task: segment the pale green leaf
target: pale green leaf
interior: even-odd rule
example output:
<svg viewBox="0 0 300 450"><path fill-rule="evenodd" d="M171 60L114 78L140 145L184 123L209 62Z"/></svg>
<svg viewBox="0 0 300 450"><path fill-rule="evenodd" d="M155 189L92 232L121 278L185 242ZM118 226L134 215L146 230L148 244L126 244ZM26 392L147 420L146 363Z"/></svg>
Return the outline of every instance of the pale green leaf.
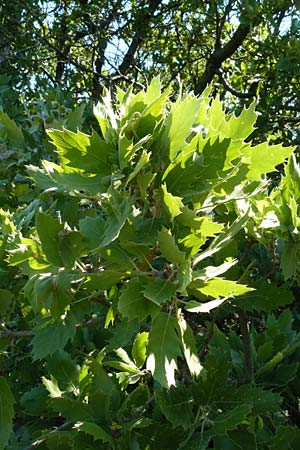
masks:
<svg viewBox="0 0 300 450"><path fill-rule="evenodd" d="M166 184L165 183L161 186L163 193L163 201L166 208L172 220L181 213L181 210L184 206L180 197L174 196L170 193L167 190Z"/></svg>
<svg viewBox="0 0 300 450"><path fill-rule="evenodd" d="M142 368L145 362L147 355L147 348L149 336L149 332L140 332L142 333L138 333L134 341L132 349L132 356L134 360L137 367Z"/></svg>
<svg viewBox="0 0 300 450"><path fill-rule="evenodd" d="M198 280L190 285L191 288L198 291L207 296L215 298L224 297L233 297L242 295L246 293L254 290L253 288L240 284L234 281L217 278L212 278L212 279L205 281Z"/></svg>
<svg viewBox="0 0 300 450"><path fill-rule="evenodd" d="M149 152L147 153L144 149L140 157L140 158L137 163L133 170L130 174L126 182L125 187L132 181L141 170L144 166L146 166L150 159L151 153Z"/></svg>
<svg viewBox="0 0 300 450"><path fill-rule="evenodd" d="M50 380L43 376L42 378L42 382L43 384L46 388L49 393L49 396L52 398L57 398L62 397L63 392L60 390L56 379L51 375L51 379Z"/></svg>
<svg viewBox="0 0 300 450"><path fill-rule="evenodd" d="M9 143L14 147L24 147L25 143L25 142L22 130L20 127L18 127L13 119L10 119L8 115L2 112L0 112L0 120L2 123L4 127Z"/></svg>
<svg viewBox="0 0 300 450"><path fill-rule="evenodd" d="M206 267L200 271L194 271L193 274L193 281L200 280L205 281L219 276L226 272L235 265L237 264L238 260L236 259L232 259L232 260L224 262L224 263L218 266L208 266Z"/></svg>
<svg viewBox="0 0 300 450"><path fill-rule="evenodd" d="M190 312L195 313L209 313L211 310L216 308L223 304L227 299L228 298L222 298L220 299L216 299L208 302L202 303L202 304L194 300L190 301L185 304L184 309Z"/></svg>
<svg viewBox="0 0 300 450"><path fill-rule="evenodd" d="M221 232L212 242L208 249L202 252L194 259L193 264L194 266L204 259L213 255L229 244L232 240L235 235L241 230L248 220L248 216L249 212L248 212L242 216L238 218L226 229Z"/></svg>
<svg viewBox="0 0 300 450"><path fill-rule="evenodd" d="M166 126L163 141L169 152L169 157L170 161L173 161L177 155L183 148L186 144L187 138L191 135L192 127L194 123L200 106L200 102L198 98L190 96L186 96L183 100L179 100L175 103L171 105L171 110L166 121Z"/></svg>
<svg viewBox="0 0 300 450"><path fill-rule="evenodd" d="M284 162L292 153L294 149L293 147L284 147L281 145L269 145L268 141L252 147L250 146L245 147L241 152L245 158L245 162L248 167L248 171L246 175L247 179L252 180L260 180L262 175L275 171L276 166Z"/></svg>
<svg viewBox="0 0 300 450"><path fill-rule="evenodd" d="M255 111L256 102L252 102L248 108L244 107L240 115L236 117L233 113L230 118L222 129L221 131L225 137L228 137L235 140L236 139L243 140L247 138L255 129L254 125L256 121L257 117L257 113Z"/></svg>

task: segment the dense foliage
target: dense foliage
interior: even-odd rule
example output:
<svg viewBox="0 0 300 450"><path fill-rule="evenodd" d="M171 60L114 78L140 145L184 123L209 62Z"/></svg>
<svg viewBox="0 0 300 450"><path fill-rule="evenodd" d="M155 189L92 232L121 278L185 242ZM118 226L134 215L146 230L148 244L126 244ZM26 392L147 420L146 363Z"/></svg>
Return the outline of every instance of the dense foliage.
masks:
<svg viewBox="0 0 300 450"><path fill-rule="evenodd" d="M162 91L159 79L154 78L146 90L137 91L117 89L113 101L108 90L94 109L95 120L92 129L84 120L84 104L70 112L51 97L37 104L33 114L27 110L20 125L5 113L1 113L1 186L0 345L0 448L11 450L26 449L162 449L220 449L279 450L299 448L298 403L300 392L299 356L300 352L299 309L294 301L298 294L300 170L292 148L264 142L255 146L248 142L256 121L255 104L243 109L238 117L224 112L219 97L212 98L208 87L200 98L182 93L173 101L170 88ZM49 124L47 140L42 132L42 123ZM273 175L276 167L281 171L279 183Z"/></svg>
<svg viewBox="0 0 300 450"><path fill-rule="evenodd" d="M244 104L249 105L255 96L260 98L257 137L261 138L273 133L280 142L296 142L299 138L298 126L299 118L299 81L300 31L299 0L209 0L205 1L185 0L66 0L2 0L0 7L1 34L0 39L0 73L3 77L1 83L8 77L9 88L17 89L21 101L35 98L40 95L44 98L50 88L60 86L66 91L71 91L77 98L88 97L99 98L104 86L125 85L134 81L138 85L144 85L155 75L161 75L165 86L179 77L184 81L186 88L199 95L211 81L233 111L240 110Z"/></svg>

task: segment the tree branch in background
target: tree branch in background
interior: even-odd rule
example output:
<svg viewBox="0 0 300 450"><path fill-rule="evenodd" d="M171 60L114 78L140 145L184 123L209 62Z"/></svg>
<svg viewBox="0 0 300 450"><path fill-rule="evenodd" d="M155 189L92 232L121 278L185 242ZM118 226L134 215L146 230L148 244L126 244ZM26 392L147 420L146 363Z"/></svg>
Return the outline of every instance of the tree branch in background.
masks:
<svg viewBox="0 0 300 450"><path fill-rule="evenodd" d="M122 74L126 74L135 62L135 56L138 49L143 41L145 37L149 27L149 23L155 12L155 11L162 1L163 0L151 0L148 9L144 11L137 15L134 27L135 32L130 45L124 57L122 62L118 68L118 73Z"/></svg>
<svg viewBox="0 0 300 450"><path fill-rule="evenodd" d="M241 45L246 38L250 30L250 25L241 25L241 23L235 32L229 42L222 47L215 50L208 59L206 65L204 72L198 81L195 87L194 91L196 95L201 94L209 83L211 83L214 77L218 72L222 65L224 61L231 57L235 52Z"/></svg>

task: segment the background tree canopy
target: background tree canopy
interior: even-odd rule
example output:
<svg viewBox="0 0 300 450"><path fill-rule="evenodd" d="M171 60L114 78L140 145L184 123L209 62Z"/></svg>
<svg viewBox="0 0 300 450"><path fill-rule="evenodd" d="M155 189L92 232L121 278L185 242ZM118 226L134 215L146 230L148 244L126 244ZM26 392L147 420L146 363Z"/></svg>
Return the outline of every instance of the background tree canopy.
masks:
<svg viewBox="0 0 300 450"><path fill-rule="evenodd" d="M299 80L300 62L300 17L298 0L211 0L203 2L188 0L104 0L47 1L41 0L2 0L0 9L1 25L0 50L2 91L7 84L17 90L20 100L36 98L56 86L72 94L74 98L99 98L104 86L112 86L134 82L138 85L146 85L152 76L160 74L166 86L180 78L188 89L199 95L211 81L217 92L225 99L228 106L236 111L256 98L261 115L258 121L259 137L269 134L286 141L298 141L298 130L300 86Z"/></svg>

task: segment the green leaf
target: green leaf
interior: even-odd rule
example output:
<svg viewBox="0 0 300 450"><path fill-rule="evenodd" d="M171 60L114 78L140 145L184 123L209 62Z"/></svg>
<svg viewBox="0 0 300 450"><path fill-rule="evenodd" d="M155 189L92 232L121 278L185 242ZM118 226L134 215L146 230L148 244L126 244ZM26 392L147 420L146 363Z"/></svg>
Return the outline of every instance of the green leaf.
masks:
<svg viewBox="0 0 300 450"><path fill-rule="evenodd" d="M118 205L118 210L115 209L106 222L103 238L101 244L98 246L102 248L110 244L118 238L121 230L125 224L128 217L131 211L132 206L130 200L124 199L120 205Z"/></svg>
<svg viewBox="0 0 300 450"><path fill-rule="evenodd" d="M99 289L104 290L109 289L117 284L117 283L130 274L129 272L125 273L109 270L105 270L95 273L84 274L86 279L83 284L83 287L90 290L94 290Z"/></svg>
<svg viewBox="0 0 300 450"><path fill-rule="evenodd" d="M205 357L204 365L206 377L199 377L197 381L193 383L192 388L194 399L199 404L210 404L215 401L216 402L220 401L228 387L228 379L231 362L226 351L220 348L213 347L209 349L208 355Z"/></svg>
<svg viewBox="0 0 300 450"><path fill-rule="evenodd" d="M252 404L243 403L231 408L230 410L223 412L222 410L215 418L214 416L213 424L211 432L212 432L214 436L218 436L226 434L229 431L236 429L247 417L252 409Z"/></svg>
<svg viewBox="0 0 300 450"><path fill-rule="evenodd" d="M43 359L59 350L63 349L69 340L74 338L76 330L75 325L75 320L71 317L67 316L66 319L55 322L51 321L47 322L43 327L35 328L34 331L34 336L32 340L33 352L33 360L38 360Z"/></svg>
<svg viewBox="0 0 300 450"><path fill-rule="evenodd" d="M175 103L171 105L171 110L166 121L165 130L163 138L164 144L169 151L169 158L172 162L186 144L186 139L190 136L192 131L191 129L195 121L200 105L200 101L196 97L188 96L188 95L181 101L179 100Z"/></svg>
<svg viewBox="0 0 300 450"><path fill-rule="evenodd" d="M12 431L12 420L14 416L14 407L13 409L14 399L11 390L5 378L1 376L0 379L0 450L5 450L9 440L10 435Z"/></svg>
<svg viewBox="0 0 300 450"><path fill-rule="evenodd" d="M66 123L66 128L71 131L76 132L77 129L80 128L83 122L83 115L86 107L86 103L82 103L82 104L78 106L72 111L65 116L64 119Z"/></svg>
<svg viewBox="0 0 300 450"><path fill-rule="evenodd" d="M100 217L87 217L79 221L79 225L81 234L82 234L86 241L90 250L98 248L103 240L103 236L105 228L105 222L104 218Z"/></svg>
<svg viewBox="0 0 300 450"><path fill-rule="evenodd" d="M49 276L45 276L41 275L35 282L33 287L29 284L25 292L25 294L29 300L35 313L42 311L44 309L51 313L55 318L59 319L64 312L66 307L70 304L72 299L71 292L71 277L62 272L57 275Z"/></svg>
<svg viewBox="0 0 300 450"><path fill-rule="evenodd" d="M51 215L40 212L37 216L36 221L36 227L39 237L41 241L42 247L48 261L56 266L60 267L64 265L63 264L59 251L58 246L58 233L61 233L65 227L59 222L59 220L52 217Z"/></svg>
<svg viewBox="0 0 300 450"><path fill-rule="evenodd" d="M150 159L151 153L144 150L143 151L140 157L140 158L137 163L133 170L130 174L126 182L125 187L135 178L142 169L143 167L147 165Z"/></svg>
<svg viewBox="0 0 300 450"><path fill-rule="evenodd" d="M221 131L225 137L228 137L235 140L236 139L243 140L247 138L255 129L254 125L256 121L257 117L257 113L255 111L256 102L252 102L248 108L244 107L240 115L236 117L233 113L228 121L227 119L226 126L222 127Z"/></svg>
<svg viewBox="0 0 300 450"><path fill-rule="evenodd" d="M170 193L167 190L166 184L165 183L161 186L163 193L163 201L166 208L172 220L181 213L181 209L183 208L182 198L174 196Z"/></svg>
<svg viewBox="0 0 300 450"><path fill-rule="evenodd" d="M52 398L57 398L62 397L63 392L59 389L58 384L56 379L51 375L51 379L50 380L45 377L42 377L42 382L45 387L49 393L49 396Z"/></svg>
<svg viewBox="0 0 300 450"><path fill-rule="evenodd" d="M255 290L252 292L247 293L238 301L238 305L241 309L249 311L257 311L270 312L277 309L292 303L294 300L293 294L290 289L288 284L283 284L280 286L271 283L271 284L264 280L256 280L250 283Z"/></svg>
<svg viewBox="0 0 300 450"><path fill-rule="evenodd" d="M57 381L60 387L65 391L72 392L77 396L79 392L78 388L79 380L79 367L72 358L69 353L60 350L51 356L47 358L47 370Z"/></svg>
<svg viewBox="0 0 300 450"><path fill-rule="evenodd" d="M63 131L59 130L48 129L47 133L56 147L61 160L62 166L66 165L71 167L78 168L90 173L99 173L105 175L110 175L112 171L112 166L110 162L112 154L115 152L115 148L101 139L99 135L94 130L92 136L83 133L77 130L77 134L65 129Z"/></svg>
<svg viewBox="0 0 300 450"><path fill-rule="evenodd" d="M100 440L103 442L113 445L113 440L111 436L101 427L95 423L93 422L78 422L74 424L73 428L78 431L80 431L92 436L94 440L95 441Z"/></svg>
<svg viewBox="0 0 300 450"><path fill-rule="evenodd" d="M196 377L199 376L203 368L199 358L194 336L192 330L189 325L183 317L182 315L178 315L178 326L179 324L181 342L183 350L183 353L191 375Z"/></svg>
<svg viewBox="0 0 300 450"><path fill-rule="evenodd" d="M164 389L160 391L156 391L155 396L157 402L161 410L167 419L171 423L173 427L181 427L185 430L188 430L192 424L193 414L192 410L193 402L192 392L187 387L182 384L180 384L175 387L173 386L168 390Z"/></svg>
<svg viewBox="0 0 300 450"><path fill-rule="evenodd" d="M25 143L23 133L21 128L17 126L14 120L10 119L8 115L2 112L0 112L0 120L2 123L5 129L8 140L13 147L20 147L20 148L24 147Z"/></svg>
<svg viewBox="0 0 300 450"><path fill-rule="evenodd" d="M176 293L177 287L175 284L167 280L153 279L147 283L146 286L142 292L144 296L158 306L160 306L167 301L172 299Z"/></svg>
<svg viewBox="0 0 300 450"><path fill-rule="evenodd" d="M42 161L42 169L32 165L27 166L27 171L29 175L41 189L49 190L56 190L66 192L78 192L83 191L94 195L105 192L109 186L111 177L110 176L96 175L84 175L74 170L70 169L66 172L59 166L54 163L47 161Z"/></svg>
<svg viewBox="0 0 300 450"><path fill-rule="evenodd" d="M247 179L252 180L260 180L262 175L275 171L275 167L280 164L284 162L292 153L294 149L293 147L282 147L282 145L271 145L267 142L251 147L249 146L242 150L242 154L245 155L246 161L245 161L248 166ZM264 156L262 159L262 154Z"/></svg>
<svg viewBox="0 0 300 450"><path fill-rule="evenodd" d="M133 279L128 282L121 291L121 294L118 305L118 308L123 317L126 317L130 320L136 318L140 320L144 319L149 316L155 317L158 313L160 309L156 304L144 297L143 292L143 286L142 282Z"/></svg>
<svg viewBox="0 0 300 450"><path fill-rule="evenodd" d="M149 332L141 332L143 333L138 333L134 341L132 349L132 356L137 367L140 368L144 365L147 355L147 348L149 336Z"/></svg>
<svg viewBox="0 0 300 450"><path fill-rule="evenodd" d="M248 211L244 215L238 218L226 229L217 236L212 242L208 249L202 252L194 259L193 264L195 266L201 261L213 255L221 250L230 243L236 234L241 230L248 220Z"/></svg>
<svg viewBox="0 0 300 450"><path fill-rule="evenodd" d="M168 388L172 385L175 385L175 371L177 368L177 357L181 356L181 345L178 334L178 326L176 320L169 314L162 312L153 320L149 336L148 352L147 365L147 369L150 370L155 380L159 382L162 387Z"/></svg>
<svg viewBox="0 0 300 450"><path fill-rule="evenodd" d="M185 257L185 256L184 252L180 251L177 245L175 240L170 231L163 227L161 231L158 234L158 240L162 256L168 260L170 262L176 263L179 264L183 262Z"/></svg>
<svg viewBox="0 0 300 450"><path fill-rule="evenodd" d="M226 297L228 298L242 295L246 293L254 290L254 288L243 285L238 283L234 281L217 278L213 278L206 281L197 280L190 284L189 288L193 291L199 291L204 295L209 296L215 298Z"/></svg>
<svg viewBox="0 0 300 450"><path fill-rule="evenodd" d="M288 425L284 426L280 426L277 430L270 450L298 450L300 445L300 431L298 427L295 427Z"/></svg>
<svg viewBox="0 0 300 450"><path fill-rule="evenodd" d="M198 302L193 300L189 301L184 305L184 309L190 312L195 313L209 313L211 310L216 308L222 305L229 298L220 298L222 299L217 299L207 302L201 304Z"/></svg>
<svg viewBox="0 0 300 450"><path fill-rule="evenodd" d="M30 416L35 416L39 417L46 413L47 407L47 402L49 398L47 391L42 384L38 384L38 385L30 389L23 394L20 400L20 403L22 408L22 412Z"/></svg>

